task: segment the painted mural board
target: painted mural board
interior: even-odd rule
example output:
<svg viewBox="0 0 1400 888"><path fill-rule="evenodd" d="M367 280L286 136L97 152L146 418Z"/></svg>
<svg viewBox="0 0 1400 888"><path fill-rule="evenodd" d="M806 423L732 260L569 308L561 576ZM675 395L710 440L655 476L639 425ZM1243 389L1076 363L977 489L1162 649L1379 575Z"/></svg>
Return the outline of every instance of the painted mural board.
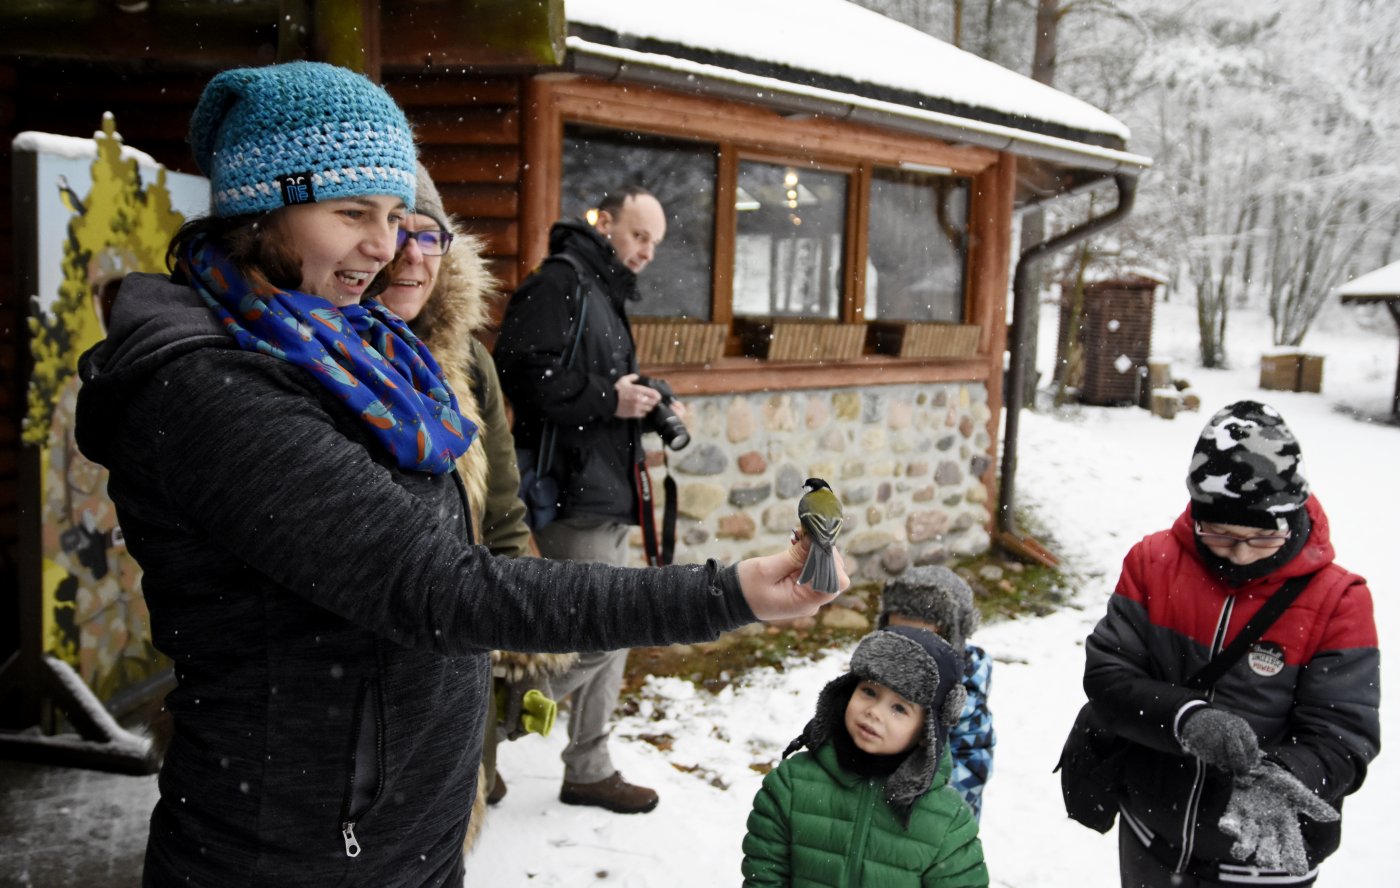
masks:
<svg viewBox="0 0 1400 888"><path fill-rule="evenodd" d="M148 614L140 587L140 569L127 550L107 489L107 470L82 456L74 442L74 411L80 383L77 373L78 356L104 336L105 321L122 278L131 272L166 272L165 251L171 237L186 219L208 213L208 180L167 170L144 153L123 145L110 113L90 140L28 131L14 139L17 263L24 293L30 301L29 345L33 363L23 435L24 446L38 455L25 461L36 477L24 486L36 503L24 503L24 513L38 520L38 529L21 537L41 549L38 568L19 595L37 598L37 618L21 630L39 633L39 649L70 664L104 704L116 710L159 680L171 664L152 647Z"/></svg>

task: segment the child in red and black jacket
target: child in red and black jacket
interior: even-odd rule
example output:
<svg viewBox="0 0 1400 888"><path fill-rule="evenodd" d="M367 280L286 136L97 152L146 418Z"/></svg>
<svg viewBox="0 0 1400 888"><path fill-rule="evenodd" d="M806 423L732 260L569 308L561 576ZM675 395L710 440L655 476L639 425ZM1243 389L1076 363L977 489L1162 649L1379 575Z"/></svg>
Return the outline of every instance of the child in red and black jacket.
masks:
<svg viewBox="0 0 1400 888"><path fill-rule="evenodd" d="M1088 638L1084 689L1109 726L1131 742L1120 799L1120 869L1124 888L1178 885L1310 885L1318 864L1339 846L1341 799L1358 788L1379 747L1379 655L1370 593L1363 579L1336 564L1326 515L1304 478L1298 443L1278 413L1267 405L1243 400L1214 414L1198 439L1188 474L1191 504L1170 529L1146 537L1129 552L1107 613ZM1186 680L1229 644L1245 624L1288 579L1312 575L1301 595L1228 671L1204 692L1186 688Z"/></svg>

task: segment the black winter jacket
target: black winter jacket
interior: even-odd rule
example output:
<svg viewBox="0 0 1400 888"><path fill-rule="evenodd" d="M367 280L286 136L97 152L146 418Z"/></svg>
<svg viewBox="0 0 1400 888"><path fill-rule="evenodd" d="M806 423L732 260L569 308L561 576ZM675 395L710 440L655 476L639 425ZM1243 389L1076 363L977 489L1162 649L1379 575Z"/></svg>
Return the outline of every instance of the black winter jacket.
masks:
<svg viewBox="0 0 1400 888"><path fill-rule="evenodd" d="M142 567L155 645L173 659L178 683L167 699L175 730L160 776L160 800L152 817L145 872L146 885L257 886L433 886L462 884L461 844L467 827L482 740L490 650L600 650L709 638L753 619L731 572L696 566L643 571L531 559L495 559L470 543L457 476L403 472L328 390L298 366L238 348L192 291L157 275L132 275L119 293L109 337L84 356L76 431L83 453L110 469L110 489L130 549Z"/></svg>
<svg viewBox="0 0 1400 888"><path fill-rule="evenodd" d="M1085 692L1112 729L1133 743L1124 766L1123 822L1167 864L1212 880L1244 884L1298 884L1282 874L1259 876L1230 855L1232 840L1217 827L1232 790L1229 774L1207 767L1182 749L1179 736L1180 718L1202 700L1244 718L1254 729L1265 754L1340 811L1342 798L1362 785L1368 764L1379 751L1379 657L1371 597L1364 580L1335 563L1327 518L1315 496L1307 502L1312 531L1299 553L1269 575L1232 587L1213 577L1198 554L1189 507L1168 530L1144 538L1129 553L1107 612L1086 642ZM1246 623L1289 578L1317 572L1301 595L1207 693L1186 688L1185 681L1232 641ZM1302 821L1310 864L1316 864L1338 847L1341 826Z"/></svg>
<svg viewBox="0 0 1400 888"><path fill-rule="evenodd" d="M555 424L558 435L551 474L559 483L561 498L559 517L601 517L627 524L639 523L634 467L642 457L640 421L617 419L616 379L638 370L635 349L624 304L636 294L636 274L621 264L609 243L582 220L564 220L553 225L550 238L550 256L568 253L586 270L582 277L565 261L546 261L520 285L508 304L494 354L503 389L515 411L514 436L521 451L537 452L546 420ZM575 337L582 304L578 298L579 284L589 304L577 355L567 369L562 365Z"/></svg>

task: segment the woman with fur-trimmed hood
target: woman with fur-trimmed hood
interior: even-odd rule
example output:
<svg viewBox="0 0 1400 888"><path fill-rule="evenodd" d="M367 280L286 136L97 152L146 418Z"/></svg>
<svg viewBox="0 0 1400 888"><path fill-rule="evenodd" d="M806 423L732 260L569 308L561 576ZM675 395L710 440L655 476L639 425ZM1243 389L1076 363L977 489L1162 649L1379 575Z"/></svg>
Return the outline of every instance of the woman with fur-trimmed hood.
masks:
<svg viewBox="0 0 1400 888"><path fill-rule="evenodd" d="M411 233L395 265L388 288L376 298L405 320L428 346L456 394L461 415L475 423L484 446L470 448L456 463L470 502L473 537L496 555L520 557L533 555L524 507L518 496L520 482L513 439L493 359L475 334L489 323L488 300L495 295L495 280L488 271L479 239L459 233L425 167L417 166L416 210L401 226ZM568 669L576 655L496 652L492 656L496 680L510 690L505 708L514 714L521 694L531 686L540 687L548 697L548 677ZM467 846L474 840L483 806L504 796L505 784L494 769L496 732L487 731L476 807ZM515 717L497 722L501 731L516 737Z"/></svg>

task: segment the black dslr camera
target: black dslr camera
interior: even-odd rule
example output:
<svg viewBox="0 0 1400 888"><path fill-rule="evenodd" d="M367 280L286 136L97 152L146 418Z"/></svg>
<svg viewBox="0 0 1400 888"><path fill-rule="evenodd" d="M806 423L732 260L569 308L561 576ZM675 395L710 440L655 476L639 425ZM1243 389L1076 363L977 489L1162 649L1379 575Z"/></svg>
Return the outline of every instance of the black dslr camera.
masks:
<svg viewBox="0 0 1400 888"><path fill-rule="evenodd" d="M643 429L657 433L668 448L678 451L686 447L691 441L690 435L682 420L678 417L670 405L675 401L674 394L668 383L663 380L639 375L636 380L636 384L650 388L660 393L661 399L642 420Z"/></svg>

